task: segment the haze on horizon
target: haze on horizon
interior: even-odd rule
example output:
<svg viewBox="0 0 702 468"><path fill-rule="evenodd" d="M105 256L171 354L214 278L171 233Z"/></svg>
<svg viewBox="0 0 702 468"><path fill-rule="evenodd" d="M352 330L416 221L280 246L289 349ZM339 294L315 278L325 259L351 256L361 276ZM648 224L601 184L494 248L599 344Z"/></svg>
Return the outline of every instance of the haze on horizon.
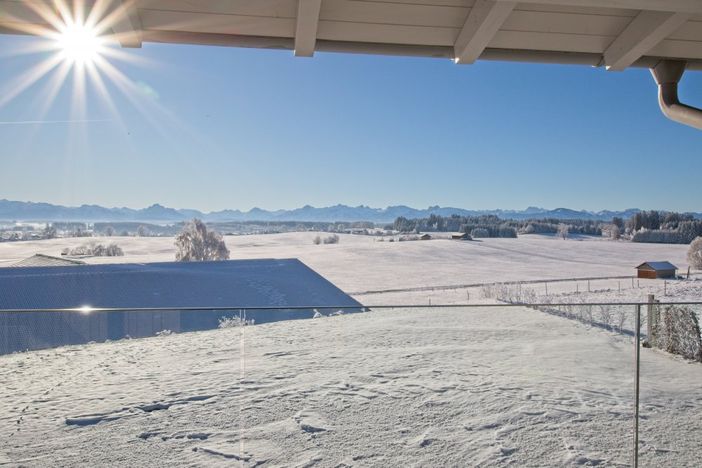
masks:
<svg viewBox="0 0 702 468"><path fill-rule="evenodd" d="M134 84L135 94L127 98L107 82L106 86L118 116L90 83L80 118L74 112L72 80L65 82L50 105L46 100L51 82L46 77L0 107L3 170L0 174L0 198L75 206L83 204L139 208L158 203L168 207L214 211L257 207L270 210L341 204L380 207L403 205L420 208L436 205L470 209L522 209L533 206L594 211L633 208L702 212L699 174L702 170L702 142L697 131L666 120L657 109L654 84L647 70L632 69L617 74L587 67L496 63L456 66L445 60L325 54L320 52L312 59L295 59L289 52L206 47L145 44L143 49L127 51L137 60L115 64ZM39 62L43 55L13 53L33 46L36 38L1 36L3 66L0 70L0 93L6 92L23 73ZM702 76L693 72L681 82L681 94L691 101L702 101Z"/></svg>

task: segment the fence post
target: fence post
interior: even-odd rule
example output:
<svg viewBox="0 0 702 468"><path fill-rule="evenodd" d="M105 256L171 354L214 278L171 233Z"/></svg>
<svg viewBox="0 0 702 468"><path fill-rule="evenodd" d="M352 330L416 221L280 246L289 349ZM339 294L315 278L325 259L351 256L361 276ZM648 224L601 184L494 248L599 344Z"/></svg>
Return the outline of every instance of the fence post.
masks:
<svg viewBox="0 0 702 468"><path fill-rule="evenodd" d="M647 300L648 301L647 308L647 338L649 345L653 346L653 311L654 295L649 293Z"/></svg>
<svg viewBox="0 0 702 468"><path fill-rule="evenodd" d="M635 374L634 389L635 397L634 420L634 434L633 441L634 445L633 450L633 467L638 468L639 442L639 389L640 367L640 329L641 309L641 305L637 303L636 308L635 339Z"/></svg>

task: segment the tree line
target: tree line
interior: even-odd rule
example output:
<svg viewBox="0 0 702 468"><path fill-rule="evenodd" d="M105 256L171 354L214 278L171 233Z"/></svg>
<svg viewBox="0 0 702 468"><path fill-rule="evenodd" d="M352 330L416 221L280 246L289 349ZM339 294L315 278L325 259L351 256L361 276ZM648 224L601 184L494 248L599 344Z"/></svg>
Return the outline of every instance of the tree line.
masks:
<svg viewBox="0 0 702 468"><path fill-rule="evenodd" d="M661 212L654 210L638 212L625 222L619 219L612 220L623 225L626 232L630 234L633 242L688 244L702 234L702 220L694 218L692 214L672 212Z"/></svg>
<svg viewBox="0 0 702 468"><path fill-rule="evenodd" d="M554 234L564 232L563 225L567 226L567 232L571 234L596 235L602 235L603 226L607 223L589 220L563 220L552 218L525 220L502 219L495 215L465 216L456 215L444 216L433 214L425 218L410 219L403 217L398 217L392 225L388 225L385 229L391 229L401 232L459 232L471 234L473 238L488 237L498 237L513 238L520 234Z"/></svg>
<svg viewBox="0 0 702 468"><path fill-rule="evenodd" d="M459 232L471 234L474 237L517 237L517 229L508 221L503 220L494 215L468 216L453 215L448 217L432 214L428 218L423 218L409 219L405 217L399 217L394 221L392 225L387 226L386 229L392 229L396 231L409 233L413 232L417 233L422 232Z"/></svg>
<svg viewBox="0 0 702 468"><path fill-rule="evenodd" d="M454 215L450 216L432 215L425 218L409 219L405 217L399 217L385 228L407 233L432 232L459 232L471 234L472 237L515 237L519 234L551 234L560 236L565 238L572 234L598 236L606 235L616 240L622 235L634 242L673 243L688 244L697 237L702 236L702 221L687 213L667 212L651 210L638 212L628 219L614 217L611 222L596 220L546 218L521 220L502 219L495 215L467 216Z"/></svg>

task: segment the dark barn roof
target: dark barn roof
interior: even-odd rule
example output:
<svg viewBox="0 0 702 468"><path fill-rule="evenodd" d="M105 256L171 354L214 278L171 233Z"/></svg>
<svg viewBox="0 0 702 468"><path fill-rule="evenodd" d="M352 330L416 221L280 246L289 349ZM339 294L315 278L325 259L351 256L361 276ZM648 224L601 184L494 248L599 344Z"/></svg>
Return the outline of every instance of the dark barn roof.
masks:
<svg viewBox="0 0 702 468"><path fill-rule="evenodd" d="M335 306L358 307L359 303L297 259L258 259L211 262L180 262L133 264L118 264L71 266L0 268L0 309L25 309L95 307L134 308L167 307L282 307Z"/></svg>
<svg viewBox="0 0 702 468"><path fill-rule="evenodd" d="M37 253L12 265L14 267L31 267L54 266L66 266L85 265L85 262L79 260L62 257L58 257L39 253Z"/></svg>
<svg viewBox="0 0 702 468"><path fill-rule="evenodd" d="M658 271L662 271L677 270L676 266L667 261L654 261L650 262L645 262L637 266L636 269L644 269Z"/></svg>

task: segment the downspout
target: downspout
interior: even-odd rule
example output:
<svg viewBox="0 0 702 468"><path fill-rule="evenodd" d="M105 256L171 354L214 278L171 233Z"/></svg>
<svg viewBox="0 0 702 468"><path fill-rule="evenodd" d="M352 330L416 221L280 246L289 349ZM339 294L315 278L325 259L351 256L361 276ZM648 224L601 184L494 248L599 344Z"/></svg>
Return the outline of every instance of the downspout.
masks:
<svg viewBox="0 0 702 468"><path fill-rule="evenodd" d="M702 110L679 102L678 93L678 84L685 70L686 62L673 60L661 60L655 67L651 68L651 72L658 86L659 91L658 96L660 108L665 116L674 121L702 130Z"/></svg>

